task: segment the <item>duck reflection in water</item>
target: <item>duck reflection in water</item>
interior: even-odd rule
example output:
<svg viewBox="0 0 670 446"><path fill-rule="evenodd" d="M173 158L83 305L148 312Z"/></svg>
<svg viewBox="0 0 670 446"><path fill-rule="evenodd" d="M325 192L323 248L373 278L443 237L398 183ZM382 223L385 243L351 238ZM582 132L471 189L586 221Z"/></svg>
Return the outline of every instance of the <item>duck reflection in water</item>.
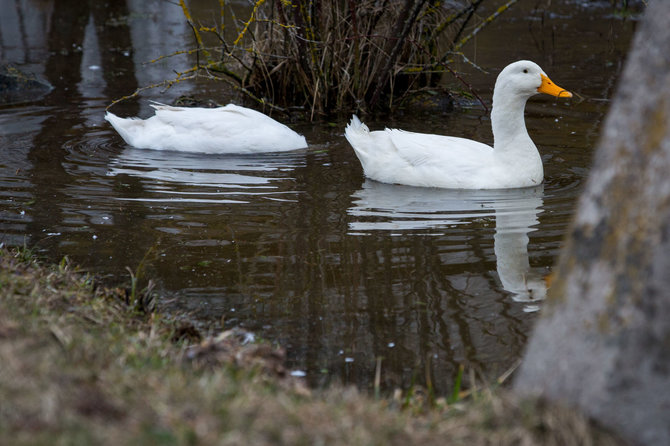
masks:
<svg viewBox="0 0 670 446"><path fill-rule="evenodd" d="M288 175L298 167L304 165L305 154L300 152L228 155L210 155L172 151L156 151L131 148L127 148L110 161L107 176L125 175L142 178L149 187L155 188L158 182L164 187L190 187L199 186L229 190L233 188L250 189L260 186L272 191L275 187L270 183ZM169 189L176 194L180 193L178 189Z"/></svg>
<svg viewBox="0 0 670 446"><path fill-rule="evenodd" d="M494 249L497 273L503 289L510 293L513 300L525 304L524 311L531 312L540 308L534 304L546 297L547 286L541 274L530 267L528 250L529 232L534 231L543 205L543 185L532 188L499 190L456 190L392 185L366 180L362 188L353 194L353 205L347 210L350 217L349 232L353 234L371 234L377 231L384 231L398 234L419 233L435 236L454 236L454 240L472 239L477 232L486 232L485 222L495 219ZM472 250L471 246L464 246L461 250ZM440 243L451 244L446 240Z"/></svg>

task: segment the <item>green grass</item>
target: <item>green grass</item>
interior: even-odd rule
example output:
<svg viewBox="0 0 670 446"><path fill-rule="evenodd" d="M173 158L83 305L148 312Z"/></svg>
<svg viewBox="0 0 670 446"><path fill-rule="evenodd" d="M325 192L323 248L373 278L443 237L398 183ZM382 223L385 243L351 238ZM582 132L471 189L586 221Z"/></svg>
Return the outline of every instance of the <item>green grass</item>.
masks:
<svg viewBox="0 0 670 446"><path fill-rule="evenodd" d="M615 437L598 429L574 411L530 400L521 401L498 390L483 389L474 396L451 404L420 404L410 398L375 399L352 388L333 387L317 393L287 374L283 364L284 350L268 343L243 344L238 333L231 331L203 340L193 326L157 312L139 311L124 288L110 289L100 288L92 277L78 273L66 260L57 265L40 265L28 250L0 250L0 444L219 445L310 445L314 444L357 445L458 444L466 445L503 444L608 445L617 443Z"/></svg>

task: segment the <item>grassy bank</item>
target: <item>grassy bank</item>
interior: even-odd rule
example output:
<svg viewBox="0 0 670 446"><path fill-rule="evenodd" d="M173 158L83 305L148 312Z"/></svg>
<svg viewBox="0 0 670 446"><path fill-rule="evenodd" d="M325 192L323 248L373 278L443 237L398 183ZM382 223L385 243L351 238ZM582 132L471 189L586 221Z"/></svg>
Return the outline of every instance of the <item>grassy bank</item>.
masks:
<svg viewBox="0 0 670 446"><path fill-rule="evenodd" d="M614 437L597 429L575 412L534 401L519 401L500 392L483 391L455 405L428 408L416 406L404 409L391 400L377 401L352 389L332 388L323 392L312 391L285 372L282 349L264 343L245 343L244 333L228 331L215 338L202 338L194 328L176 318L147 312L122 289L104 289L63 261L60 265L40 265L28 252L0 249L0 444L221 444L228 445L303 444L381 445L436 444L546 444L550 445L617 444Z"/></svg>

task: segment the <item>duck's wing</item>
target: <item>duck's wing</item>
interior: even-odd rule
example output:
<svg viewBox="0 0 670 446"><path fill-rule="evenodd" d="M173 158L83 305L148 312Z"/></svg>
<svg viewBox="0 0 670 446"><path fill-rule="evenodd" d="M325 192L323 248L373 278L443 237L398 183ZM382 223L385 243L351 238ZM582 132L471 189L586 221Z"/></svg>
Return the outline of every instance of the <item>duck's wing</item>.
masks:
<svg viewBox="0 0 670 446"><path fill-rule="evenodd" d="M214 133L219 135L226 134L235 134L243 129L248 130L249 126L248 117L243 114L236 112L232 112L225 107L211 108L187 107L179 107L164 105L152 104L152 107L156 110L154 119L158 125L162 125L171 129L180 134L189 133L194 131L194 129L201 133Z"/></svg>
<svg viewBox="0 0 670 446"><path fill-rule="evenodd" d="M480 165L487 162L493 154L492 147L476 141L457 137L408 132L395 129L387 129L386 131L398 156L404 159L410 166L419 167L429 165L439 165L443 166L447 163L454 166L466 167L473 164Z"/></svg>
<svg viewBox="0 0 670 446"><path fill-rule="evenodd" d="M207 133L223 138L234 137L251 132L264 131L289 131L288 127L260 112L231 104L216 108L180 107L158 104L151 104L156 111L155 118L162 124L170 127L183 134L197 129L200 133Z"/></svg>
<svg viewBox="0 0 670 446"><path fill-rule="evenodd" d="M388 130L384 130L388 136L394 155L397 159L393 171L389 171L389 175L393 176L390 182L422 186L431 186L453 188L469 188L476 187L482 175L487 176L488 166L492 165L493 153L492 147L472 140L456 137L408 132L400 130Z"/></svg>
<svg viewBox="0 0 670 446"><path fill-rule="evenodd" d="M156 111L154 116L146 121L151 121L152 133L165 135L160 145L177 150L188 150L212 153L237 153L292 150L308 146L305 139L286 126L257 111L232 104L217 108L177 107L158 104L151 104Z"/></svg>

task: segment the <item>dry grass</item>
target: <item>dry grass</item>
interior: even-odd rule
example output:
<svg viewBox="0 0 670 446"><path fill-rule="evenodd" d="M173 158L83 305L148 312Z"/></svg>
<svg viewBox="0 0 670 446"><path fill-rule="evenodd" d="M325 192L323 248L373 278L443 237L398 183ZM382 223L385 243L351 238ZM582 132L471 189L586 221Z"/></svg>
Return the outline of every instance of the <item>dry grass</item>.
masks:
<svg viewBox="0 0 670 446"><path fill-rule="evenodd" d="M146 314L127 302L126 291L97 288L91 278L77 273L70 265L41 266L22 251L0 250L0 444L173 444L274 445L279 444L404 445L410 444L517 445L617 445L615 437L599 430L574 411L544 405L536 401L520 401L509 395L485 391L455 405L429 408L415 404L402 411L394 400L375 401L351 388L333 388L317 394L285 375L282 349L265 344L247 344L238 332L228 332L216 338L202 339L191 326L158 314Z"/></svg>

